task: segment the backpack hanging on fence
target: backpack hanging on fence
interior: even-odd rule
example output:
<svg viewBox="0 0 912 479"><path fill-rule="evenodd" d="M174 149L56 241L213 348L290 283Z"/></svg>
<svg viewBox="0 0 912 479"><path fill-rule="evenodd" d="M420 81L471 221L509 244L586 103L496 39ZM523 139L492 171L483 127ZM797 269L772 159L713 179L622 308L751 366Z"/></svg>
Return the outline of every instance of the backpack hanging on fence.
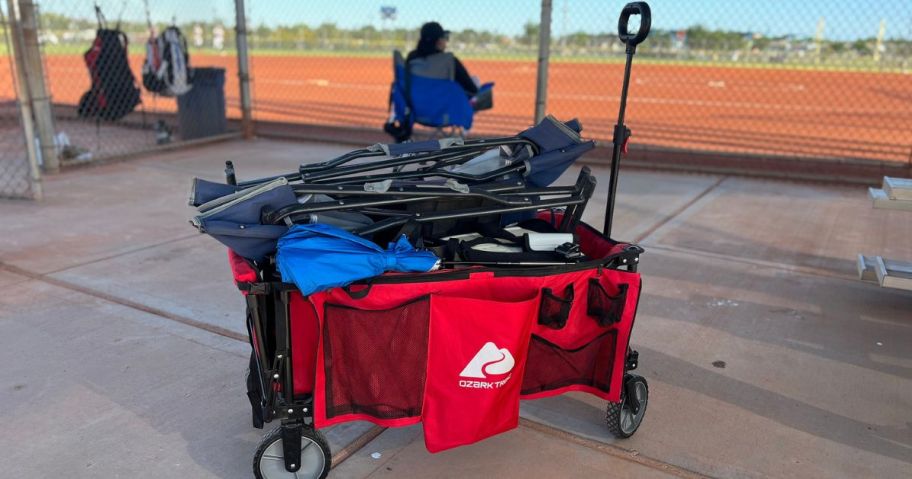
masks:
<svg viewBox="0 0 912 479"><path fill-rule="evenodd" d="M136 86L135 79L130 69L127 54L128 40L125 34L118 29L108 29L101 11L96 7L99 27L91 48L83 55L91 78L91 87L80 99L77 110L80 117L114 121L122 118L132 111L140 102L140 91Z"/></svg>
<svg viewBox="0 0 912 479"><path fill-rule="evenodd" d="M189 66L189 58L186 39L176 25L166 28L158 37L150 36L146 46L146 57L142 71L143 84L148 91L168 97L180 96L188 92L192 87L192 71Z"/></svg>

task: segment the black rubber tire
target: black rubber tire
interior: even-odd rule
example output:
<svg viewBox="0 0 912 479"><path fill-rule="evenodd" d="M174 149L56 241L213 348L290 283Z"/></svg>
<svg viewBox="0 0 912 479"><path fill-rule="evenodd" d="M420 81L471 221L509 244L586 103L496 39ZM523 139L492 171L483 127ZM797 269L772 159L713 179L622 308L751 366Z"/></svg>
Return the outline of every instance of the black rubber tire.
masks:
<svg viewBox="0 0 912 479"><path fill-rule="evenodd" d="M298 474L290 473L284 470L284 465L282 465L282 474L276 475L264 475L261 469L261 462L266 451L276 442L281 441L281 426L277 426L264 437L256 451L253 461L253 471L256 479L268 479L299 478L303 479L306 476L300 476L301 472L304 468L299 469ZM310 428L305 428L302 434L302 444L309 440L315 445L319 447L321 451L323 459L323 468L321 472L306 479L325 479L331 468L331 451L327 440L321 432Z"/></svg>
<svg viewBox="0 0 912 479"><path fill-rule="evenodd" d="M621 394L621 402L617 403L609 403L607 408L606 419L607 426L609 430L615 437L624 439L632 436L638 429L644 419L648 402L648 383L645 378L632 374L626 374L624 382L625 386ZM630 424L625 427L622 426L622 414L627 415L632 414L627 403L626 392L626 384L632 381L642 384L643 398L641 398L641 409Z"/></svg>

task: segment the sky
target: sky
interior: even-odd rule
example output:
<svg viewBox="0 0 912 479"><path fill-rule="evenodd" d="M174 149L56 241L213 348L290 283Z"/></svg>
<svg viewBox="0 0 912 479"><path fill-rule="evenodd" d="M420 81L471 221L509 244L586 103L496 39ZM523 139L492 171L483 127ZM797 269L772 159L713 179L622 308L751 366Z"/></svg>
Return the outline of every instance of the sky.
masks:
<svg viewBox="0 0 912 479"><path fill-rule="evenodd" d="M847 40L876 36L881 20L886 20L886 37L912 39L912 0L650 0L654 29L679 29L698 24L715 29L757 32L769 35L793 34L798 36L813 37L821 18L825 18L824 37L833 40ZM328 22L346 28L363 26L417 28L425 21L438 20L449 30L478 29L513 35L520 33L526 21L539 22L541 1L537 0L340 0L246 0L249 23L254 26L304 23L313 26ZM592 33L614 30L624 1L606 0L553 0L552 36L581 31ZM154 21L168 21L175 15L180 22L218 17L227 23L234 22L234 0L149 0ZM99 0L108 18L115 19L123 9L126 20L144 20L143 0ZM82 17L92 17L91 1L87 0L39 0L42 9ZM380 8L384 5L395 6L399 12L396 20L385 23L380 21Z"/></svg>

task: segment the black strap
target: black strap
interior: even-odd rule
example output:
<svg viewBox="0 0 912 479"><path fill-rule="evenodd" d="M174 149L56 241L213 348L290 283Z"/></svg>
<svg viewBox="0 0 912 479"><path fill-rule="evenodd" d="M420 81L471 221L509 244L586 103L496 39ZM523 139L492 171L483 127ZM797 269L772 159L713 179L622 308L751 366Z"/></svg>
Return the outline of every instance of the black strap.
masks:
<svg viewBox="0 0 912 479"><path fill-rule="evenodd" d="M351 287L356 285L351 284L344 286L341 288L350 298L355 299L362 299L368 295L373 285L371 281L367 281L366 283L362 284L358 284L357 286L362 286L363 288L356 291Z"/></svg>
<svg viewBox="0 0 912 479"><path fill-rule="evenodd" d="M410 243L419 249L423 248L423 225L413 219L407 222L402 226L394 237L395 240L404 235Z"/></svg>
<svg viewBox="0 0 912 479"><path fill-rule="evenodd" d="M105 18L100 8L96 2L94 6L99 29L107 29L107 23Z"/></svg>
<svg viewBox="0 0 912 479"><path fill-rule="evenodd" d="M238 282L237 282L236 284L239 290L248 293L248 294L261 295L269 294L272 291L269 283Z"/></svg>
<svg viewBox="0 0 912 479"><path fill-rule="evenodd" d="M272 282L235 282L239 290L254 295L267 295L273 292L277 292L292 291L297 289L296 285L292 283Z"/></svg>

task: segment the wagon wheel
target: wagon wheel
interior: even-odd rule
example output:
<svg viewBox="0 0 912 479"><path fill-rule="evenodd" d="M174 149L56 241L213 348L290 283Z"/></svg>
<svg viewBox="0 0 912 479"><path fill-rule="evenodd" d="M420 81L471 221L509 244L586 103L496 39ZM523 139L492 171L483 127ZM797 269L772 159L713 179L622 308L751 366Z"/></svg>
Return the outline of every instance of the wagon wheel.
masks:
<svg viewBox="0 0 912 479"><path fill-rule="evenodd" d="M257 449L253 462L254 475L258 479L322 479L326 477L331 467L331 457L330 448L324 435L320 432L306 427L302 432L301 445L301 461L300 468L295 472L286 471L283 451L282 428L278 426L265 436Z"/></svg>
<svg viewBox="0 0 912 479"><path fill-rule="evenodd" d="M609 403L607 410L607 427L612 434L619 438L630 438L637 430L645 415L648 398L648 384L645 378L632 374L626 374L620 403ZM630 400L628 394L635 395L637 404Z"/></svg>

